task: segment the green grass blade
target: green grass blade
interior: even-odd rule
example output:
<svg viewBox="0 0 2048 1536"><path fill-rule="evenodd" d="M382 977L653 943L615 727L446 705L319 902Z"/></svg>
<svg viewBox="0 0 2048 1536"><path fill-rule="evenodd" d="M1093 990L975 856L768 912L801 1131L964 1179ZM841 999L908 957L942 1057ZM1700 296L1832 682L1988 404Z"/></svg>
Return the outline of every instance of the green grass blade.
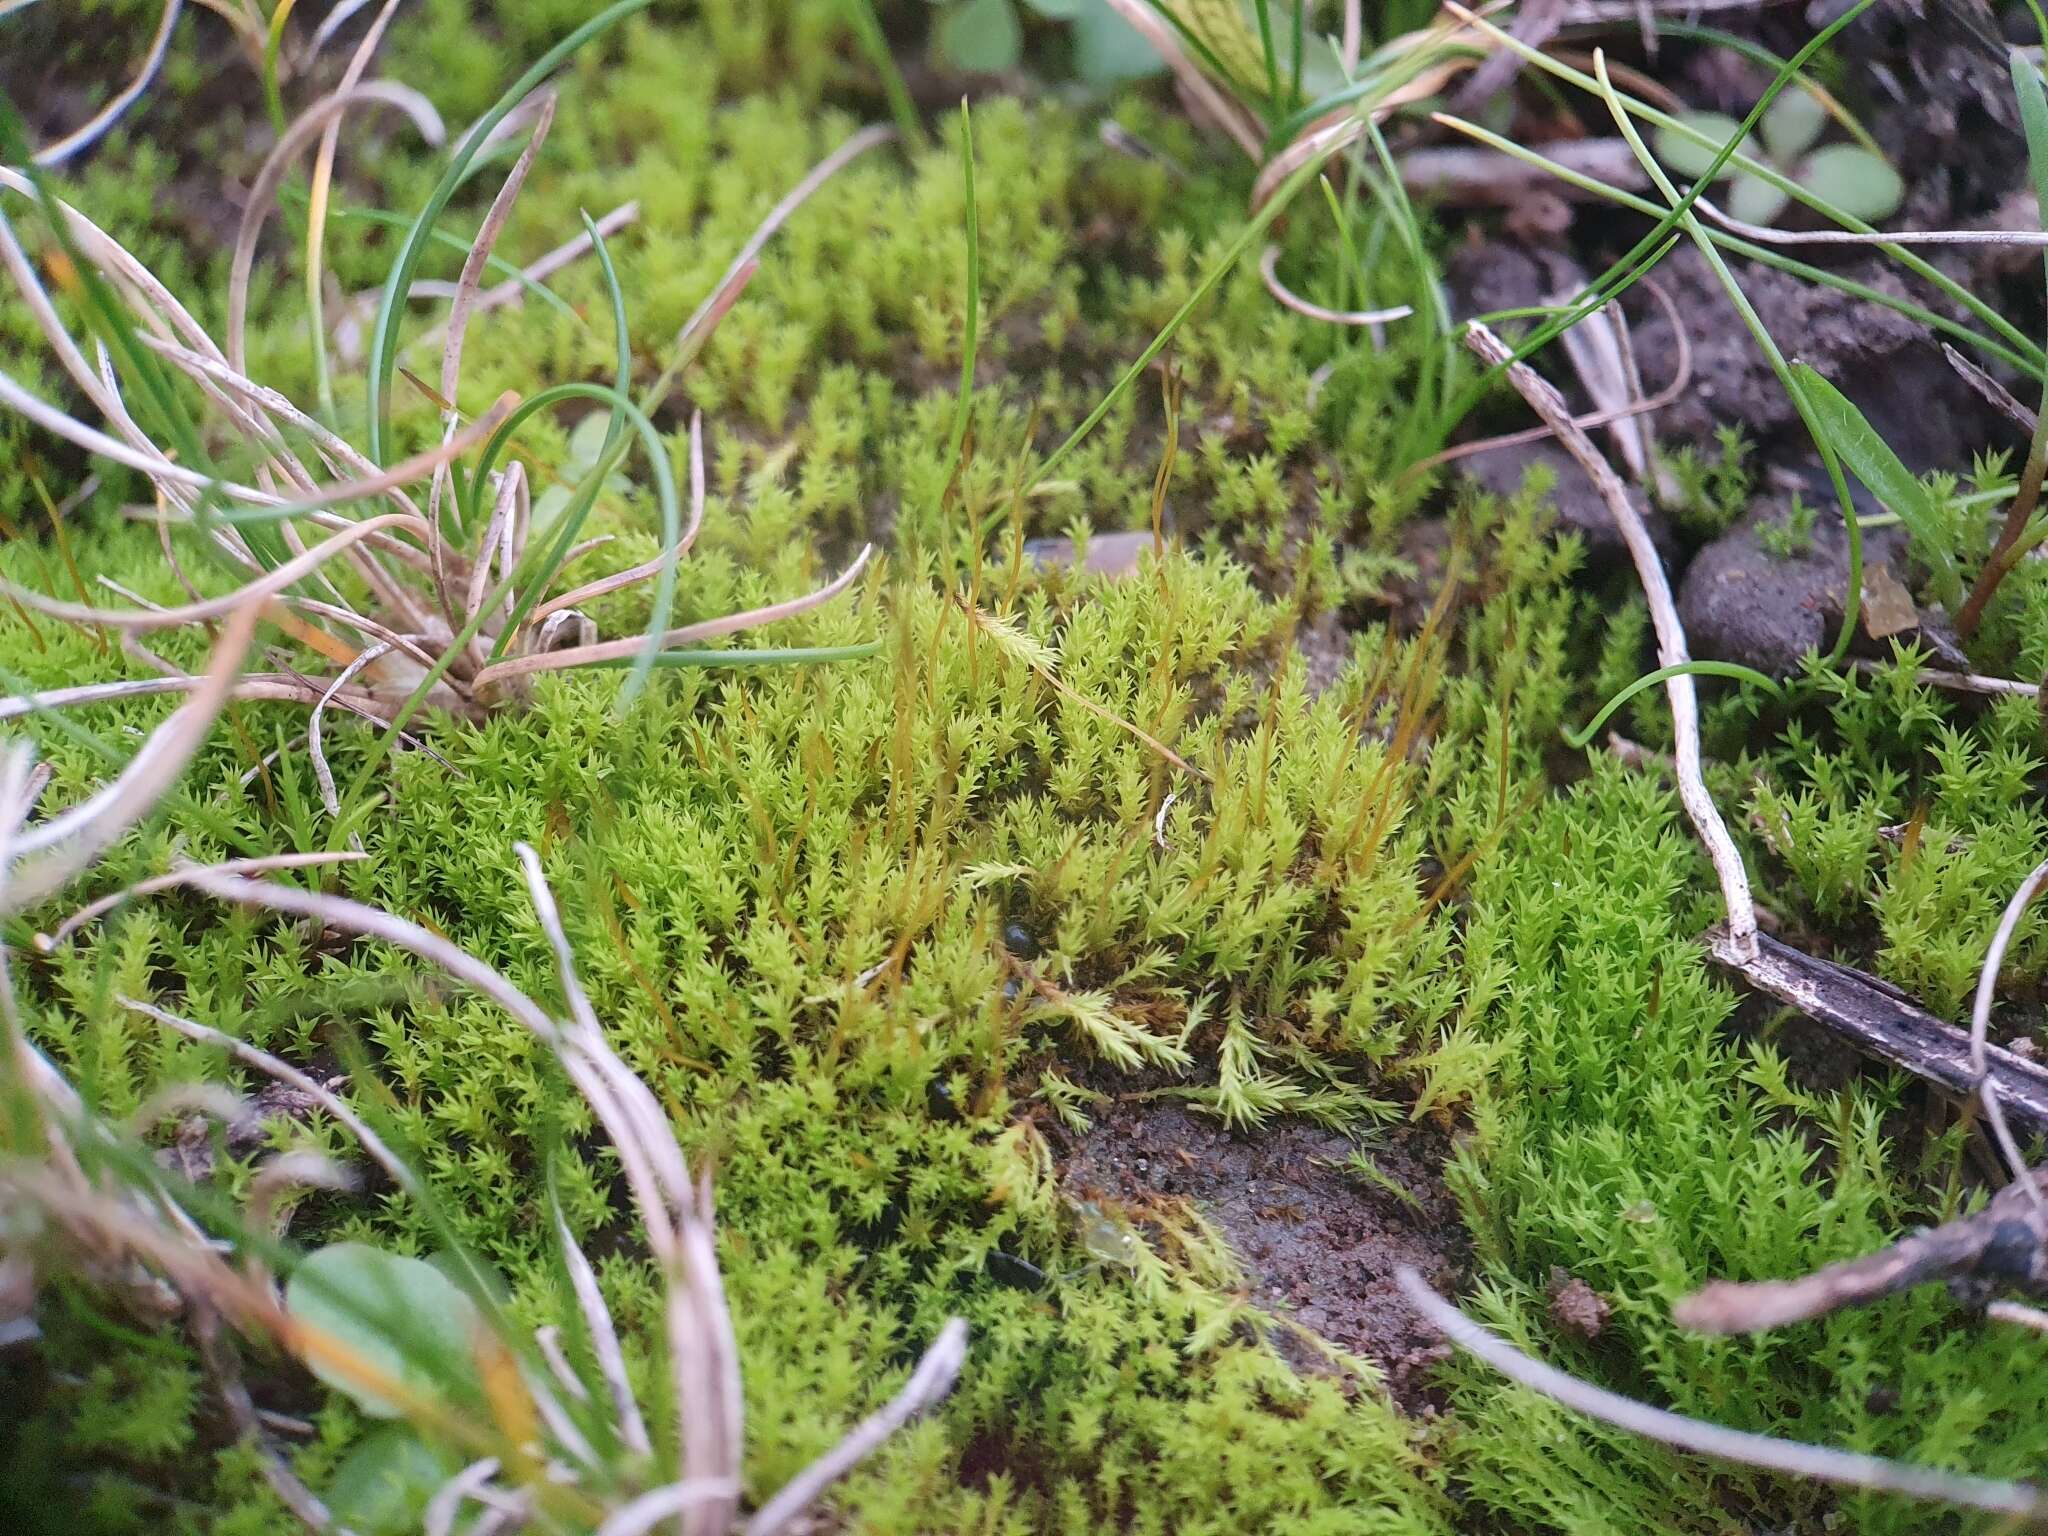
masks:
<svg viewBox="0 0 2048 1536"><path fill-rule="evenodd" d="M1596 53L1597 85L1618 129L1706 261L1787 392L1820 453L1843 518L1848 548L1842 624L1828 661L1838 665L1850 646L1861 611L1863 548L1861 527L1832 438L1822 423L1801 379L1796 375L1720 253L1636 129L1625 104L1607 76L1604 59Z"/></svg>
<svg viewBox="0 0 2048 1536"><path fill-rule="evenodd" d="M958 397L940 483L941 489L950 482L958 463L970 420L978 338L981 281L978 210L974 174L975 151L969 103L963 97L961 109L963 175L965 195L966 287L963 347Z"/></svg>
<svg viewBox="0 0 2048 1536"><path fill-rule="evenodd" d="M1095 429L1164 349L1195 309L1206 299L1295 198L1302 188L1319 175L1329 155L1315 156L1294 171L1228 245L1185 302L1076 429L1042 462L1023 489L1027 492L1044 482L1058 465Z"/></svg>
<svg viewBox="0 0 2048 1536"><path fill-rule="evenodd" d="M1572 749L1581 750L1587 747L1599 730L1626 702L1641 692L1675 677L1701 675L1733 678L1762 687L1774 695L1780 692L1780 686L1775 680L1760 672L1742 665L1708 660L1690 660L1656 670L1637 679L1615 694L1583 728L1577 731L1561 726L1560 735Z"/></svg>
<svg viewBox="0 0 2048 1536"><path fill-rule="evenodd" d="M649 4L652 0L619 0L579 26L526 70L470 130L403 239L381 292L370 346L367 380L368 456L382 465L390 436L391 392L397 364L398 322L427 240L426 231L434 227L468 167L496 125L563 62L590 41Z"/></svg>
<svg viewBox="0 0 2048 1536"><path fill-rule="evenodd" d="M1933 500L1920 480L1912 474L1860 411L1833 383L1809 365L1799 361L1791 365L1817 421L1836 453L1864 485L1915 535L1923 553L1937 564L1940 572L1951 584L1956 578L1955 556L1938 541Z"/></svg>

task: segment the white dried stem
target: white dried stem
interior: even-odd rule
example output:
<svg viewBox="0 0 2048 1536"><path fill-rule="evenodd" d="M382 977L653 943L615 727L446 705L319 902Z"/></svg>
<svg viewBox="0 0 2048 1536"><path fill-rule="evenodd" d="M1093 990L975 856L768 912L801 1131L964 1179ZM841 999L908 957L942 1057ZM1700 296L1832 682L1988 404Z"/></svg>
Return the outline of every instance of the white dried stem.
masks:
<svg viewBox="0 0 2048 1536"><path fill-rule="evenodd" d="M131 900L178 886L183 882L179 874L149 878L97 899L70 915L50 933L38 933L32 941L39 953L48 954L78 929ZM313 852L238 859L207 866L221 873L244 875L330 865L361 860L366 854L351 852Z"/></svg>
<svg viewBox="0 0 2048 1536"><path fill-rule="evenodd" d="M679 562L687 555L702 528L707 498L701 410L691 416L689 460L690 502L688 520L671 555L660 555L626 570L589 582L538 605L529 616L529 623L538 624L557 611L604 596L657 575L669 561ZM565 565L575 558L573 550Z"/></svg>
<svg viewBox="0 0 2048 1536"><path fill-rule="evenodd" d="M402 110L429 144L439 144L445 134L438 114L423 94L391 81L351 85L317 101L289 126L258 171L242 216L232 256L228 296L227 355L235 370L246 373L245 337L248 290L258 236L292 164L318 134L352 107L374 102Z"/></svg>
<svg viewBox="0 0 2048 1536"><path fill-rule="evenodd" d="M258 605L249 602L231 611L205 676L190 698L150 734L128 765L109 785L78 807L14 835L6 853L6 910L22 910L55 891L117 840L154 805L182 773L209 734L214 719L227 698L254 633ZM21 861L33 853L42 855L29 864Z"/></svg>
<svg viewBox="0 0 2048 1536"><path fill-rule="evenodd" d="M718 302L743 269L754 261L768 241L801 206L844 167L868 151L897 137L894 128L878 123L858 130L823 160L771 209L726 269L710 295L688 319L678 333L676 345L679 352L689 346L718 311Z"/></svg>
<svg viewBox="0 0 2048 1536"><path fill-rule="evenodd" d="M1488 365L1504 367L1508 379L1583 469L1610 510L1638 572L1657 635L1660 668L1678 665L1690 660L1685 634L1661 560L1626 488L1602 454L1573 419L1562 395L1525 364L1513 361L1511 351L1481 322L1468 324L1466 345ZM1680 798L1714 866L1722 890L1731 945L1739 955L1753 956L1756 950L1756 915L1744 864L1706 786L1702 770L1696 688L1692 676L1680 674L1665 683L1673 718Z"/></svg>
<svg viewBox="0 0 2048 1536"><path fill-rule="evenodd" d="M471 308L476 299L481 276L552 123L556 99L550 94L543 102L533 131L491 204L461 268L448 317L439 386L443 401L443 439L451 439L457 427L461 360ZM445 464L436 470L429 495L429 520L440 529L439 507L447 486L448 472ZM437 535L434 546L438 553L443 542Z"/></svg>
<svg viewBox="0 0 2048 1536"><path fill-rule="evenodd" d="M614 1511L597 1529L595 1536L643 1536L664 1521L692 1512L700 1506L714 1503L729 1504L739 1492L737 1483L728 1479L686 1479L642 1494Z"/></svg>
<svg viewBox="0 0 2048 1536"><path fill-rule="evenodd" d="M422 1515L421 1536L450 1536L455 1518L464 1503L476 1498L500 1469L498 1458L484 1458L470 1464L443 1483L430 1498Z"/></svg>
<svg viewBox="0 0 2048 1536"><path fill-rule="evenodd" d="M955 1317L944 1326L901 1391L885 1407L863 1421L836 1446L789 1483L745 1524L744 1536L779 1536L810 1508L825 1490L848 1472L902 1426L940 1401L949 1393L967 1357L968 1331L964 1321Z"/></svg>
<svg viewBox="0 0 2048 1536"><path fill-rule="evenodd" d="M559 245L521 269L519 276L507 278L480 293L470 308L473 316L519 302L526 294L529 286L539 284L594 248L591 235L586 231ZM606 239L638 219L640 210L637 199L618 206L593 222L599 235ZM458 285L437 279L418 279L408 288L409 299L453 299Z"/></svg>
<svg viewBox="0 0 2048 1536"><path fill-rule="evenodd" d="M623 1351L594 1270L565 1223L558 1220L558 1234L572 1286L588 1332L595 1361L611 1399L621 1440L637 1457L652 1457L652 1446L644 1420L632 1392Z"/></svg>
<svg viewBox="0 0 2048 1536"><path fill-rule="evenodd" d="M196 1041L223 1049L241 1062L312 1098L328 1115L352 1134L364 1151L407 1194L418 1194L420 1184L409 1168L341 1098L312 1077L275 1056L218 1029L172 1013L152 1004L117 994L115 999L122 1007L144 1015ZM211 873L227 873L230 865L210 866Z"/></svg>
<svg viewBox="0 0 2048 1536"><path fill-rule="evenodd" d="M322 743L322 725L325 709L353 677L385 656L392 648L380 641L360 652L329 685L311 711L307 734L307 745L324 807L330 817L339 817L341 809L331 770L325 759Z"/></svg>
<svg viewBox="0 0 2048 1536"><path fill-rule="evenodd" d="M730 634L809 611L839 595L859 577L872 553L872 545L864 545L855 561L830 583L805 595L763 607L671 630L661 637L662 648L676 647ZM494 664L478 673L474 681L477 688L515 676L626 659L638 654L645 643L644 637L635 636L551 653L522 656Z"/></svg>
<svg viewBox="0 0 2048 1536"><path fill-rule="evenodd" d="M2028 1172L2027 1165L2010 1128L1989 1073L1987 1054L1989 1016L2001 963L2020 919L2048 879L2048 862L2041 863L2030 872L2006 906L1983 961L1973 1003L1970 1039L1970 1064L1991 1130L2012 1175L2019 1180L2038 1217L2048 1218L2048 1202Z"/></svg>
<svg viewBox="0 0 2048 1536"><path fill-rule="evenodd" d="M86 123L34 154L33 161L39 167L49 168L60 164L98 140L126 113L148 88L160 70L173 32L182 12L182 0L167 0L159 24L142 64L134 78Z"/></svg>
<svg viewBox="0 0 2048 1536"><path fill-rule="evenodd" d="M1577 1413L1683 1451L1826 1483L1908 1496L2003 1514L2036 1518L2048 1512L2048 1497L2029 1484L1985 1479L1731 1429L1660 1409L1590 1384L1524 1354L1477 1324L1440 1296L1410 1267L1397 1270L1397 1281L1416 1312L1450 1340L1516 1382Z"/></svg>
<svg viewBox="0 0 2048 1536"><path fill-rule="evenodd" d="M1336 310L1315 303L1296 294L1282 283L1277 274L1277 263L1280 253L1278 245L1268 244L1262 253L1259 265L1261 276L1268 291L1283 306L1312 319L1349 327L1368 327L1408 317L1414 313L1411 305L1399 305L1379 310Z"/></svg>

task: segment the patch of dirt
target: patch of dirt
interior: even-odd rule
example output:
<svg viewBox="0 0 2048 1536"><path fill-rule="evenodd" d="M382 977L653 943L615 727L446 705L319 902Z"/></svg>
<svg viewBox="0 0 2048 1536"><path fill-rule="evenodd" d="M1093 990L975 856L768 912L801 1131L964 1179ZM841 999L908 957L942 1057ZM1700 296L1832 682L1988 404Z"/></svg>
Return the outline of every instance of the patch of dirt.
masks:
<svg viewBox="0 0 2048 1536"><path fill-rule="evenodd" d="M1754 263L1730 265L1765 326L1787 356L1807 362L1850 397L1874 427L1914 472L1963 467L1983 447L2008 445L2014 430L1956 376L1929 329L1895 311ZM1693 364L1692 386L1656 418L1663 437L1706 442L1720 425L1735 424L1766 447L1781 434L1801 434L1797 459L1811 459L1796 409L1716 278L1696 251L1676 250L1656 270L1687 325ZM1655 392L1670 383L1679 353L1669 323L1660 311L1651 311L1636 324L1636 344L1648 389ZM1845 268L1845 275L1898 297L1921 299L1882 261Z"/></svg>
<svg viewBox="0 0 2048 1536"><path fill-rule="evenodd" d="M1439 1337L1412 1312L1396 1288L1395 1268L1410 1264L1440 1288L1456 1290L1470 1260L1470 1244L1440 1171L1449 1149L1442 1135L1416 1128L1401 1128L1362 1147L1345 1135L1285 1120L1242 1137L1172 1101L1115 1102L1101 1109L1088 1132L1068 1142L1061 1164L1063 1187L1075 1200L1094 1200L1113 1210L1184 1201L1221 1228L1249 1277L1253 1300L1334 1345L1377 1364L1396 1403L1413 1412L1428 1407L1427 1370L1446 1354ZM1281 1332L1275 1342L1299 1369L1328 1369L1311 1348ZM1341 1168L1359 1150L1372 1160L1380 1180Z"/></svg>
<svg viewBox="0 0 2048 1536"><path fill-rule="evenodd" d="M1485 490L1508 499L1517 494L1531 470L1546 469L1553 483L1551 498L1556 514L1556 532L1578 534L1583 546L1587 568L1595 571L1627 563L1627 549L1613 516L1583 468L1557 442L1547 440L1489 449L1458 462L1458 471ZM1674 558L1678 548L1667 516L1649 502L1638 487L1629 488L1636 511L1667 562Z"/></svg>
<svg viewBox="0 0 2048 1536"><path fill-rule="evenodd" d="M1792 676L1807 652L1825 649L1843 610L1848 568L1846 533L1833 509L1815 516L1805 535L1787 534L1788 507L1775 501L1759 501L1734 529L1702 550L1689 566L1678 593L1678 610L1695 655L1740 663L1777 676ZM1904 541L1895 527L1869 531L1864 550L1867 566L1885 565L1897 555ZM1775 550L1766 541L1773 538L1782 541Z"/></svg>

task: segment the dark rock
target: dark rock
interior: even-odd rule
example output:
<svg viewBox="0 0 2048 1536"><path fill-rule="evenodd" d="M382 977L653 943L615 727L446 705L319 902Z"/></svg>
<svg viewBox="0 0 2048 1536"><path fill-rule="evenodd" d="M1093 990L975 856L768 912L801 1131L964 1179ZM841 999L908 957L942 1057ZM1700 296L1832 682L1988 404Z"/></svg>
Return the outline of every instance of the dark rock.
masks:
<svg viewBox="0 0 2048 1536"><path fill-rule="evenodd" d="M1466 243L1455 248L1445 262L1444 276L1454 317L1461 321L1483 314L1542 305L1552 285L1551 277L1537 256L1521 246L1507 242Z"/></svg>
<svg viewBox="0 0 2048 1536"><path fill-rule="evenodd" d="M1597 567L1626 558L1626 550L1614 518L1590 478L1571 455L1551 439L1489 450L1459 461L1459 469L1479 487L1507 498L1518 493L1531 470L1549 470L1558 531L1575 533L1582 538L1589 566ZM1664 513L1649 505L1639 489L1630 488L1630 498L1667 562L1675 554L1676 544Z"/></svg>
<svg viewBox="0 0 2048 1536"><path fill-rule="evenodd" d="M2010 445L2015 430L1954 375L1933 332L1894 311L1768 268L1735 262L1730 266L1766 328L1788 356L1807 362L1844 392L1914 472L1965 469L1981 448ZM1694 367L1690 387L1655 419L1659 436L1706 443L1720 426L1737 425L1759 444L1796 433L1800 458L1812 456L1796 408L1717 280L1695 250L1674 251L1656 270L1686 324ZM1679 358L1675 339L1661 306L1645 314L1635 326L1635 344L1649 391L1670 384ZM1887 263L1851 267L1846 275L1887 293L1908 297L1907 289Z"/></svg>
<svg viewBox="0 0 2048 1536"><path fill-rule="evenodd" d="M1848 567L1846 535L1834 511L1822 508L1804 548L1780 555L1764 545L1763 529L1785 525L1788 508L1770 501L1756 503L1733 530L1700 552L1687 571L1676 601L1694 656L1736 662L1782 678L1796 673L1805 654L1827 648L1842 614ZM1906 542L1902 529L1887 527L1865 532L1864 551L1866 566L1888 566L1897 577Z"/></svg>

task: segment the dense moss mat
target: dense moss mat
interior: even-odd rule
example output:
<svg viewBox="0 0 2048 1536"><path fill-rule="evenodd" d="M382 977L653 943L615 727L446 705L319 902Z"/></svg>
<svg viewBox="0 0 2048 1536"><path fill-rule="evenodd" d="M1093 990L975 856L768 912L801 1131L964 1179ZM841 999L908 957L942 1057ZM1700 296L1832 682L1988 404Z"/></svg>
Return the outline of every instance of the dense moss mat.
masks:
<svg viewBox="0 0 2048 1536"><path fill-rule="evenodd" d="M2041 1341L1986 1334L1935 1293L1755 1342L1685 1339L1666 1322L1670 1300L1709 1275L1781 1275L1862 1250L1963 1200L1961 1142L1908 1086L1789 1068L1774 1019L1735 1015L1699 948L1714 887L1659 775L1562 757L1554 732L1647 664L1644 616L1543 535L1540 497L1455 509L1465 581L1430 635L1352 634L1350 666L1318 694L1293 643L1319 617L1369 618L1399 576L1428 360L1402 327L1384 353L1279 310L1246 262L1169 354L1185 382L1168 510L1181 551L1114 584L1025 569L1022 536L1146 525L1168 423L1150 377L1013 517L1017 465L1059 439L1184 299L1240 221L1246 179L1139 99L1116 109L1193 175L1105 150L1085 104L988 102L976 110L986 306L970 463L949 501L944 452L965 305L959 141L865 157L793 220L662 422L678 464L686 401L710 417L714 497L678 599L684 620L803 590L870 536L887 556L853 599L776 630L789 645L882 639L875 659L810 670L672 673L622 715L614 676L553 681L481 726L444 724L397 764L387 805L340 830L319 809L295 711L239 709L158 823L116 851L92 891L198 856L327 847L353 829L370 857L334 883L439 928L550 997L548 954L514 878L513 839L542 849L600 1012L719 1180L722 1251L747 1368L750 1491L768 1491L877 1402L946 1314L965 1313L977 1340L957 1395L849 1482L838 1503L851 1530L1244 1531L1920 1529L1924 1512L1675 1460L1454 1364L1443 1418L1406 1422L1378 1394L1284 1365L1228 1251L1188 1212L1152 1227L1133 1269L1100 1262L1060 1184L1047 1131L1109 1085L1181 1091L1249 1136L1276 1114L1310 1114L1370 1134L1386 1115L1434 1115L1464 1137L1452 1173L1482 1261L1478 1309L1531 1350L1657 1401L1733 1423L1992 1472L2026 1473L2048 1450ZM159 897L20 967L31 1029L115 1116L166 1082L230 1071L112 1001L144 995L323 1068L359 1039L375 1098L531 1323L566 1305L542 1256L545 1163L600 1265L649 1403L662 1403L655 1285L617 1216L614 1169L576 1103L512 1024L374 946L317 942L293 926ZM2039 721L2029 708L1936 699L1895 671L1810 685L1768 718L1710 711L1715 782L1777 916L1954 1010L2007 892L2038 854ZM767 206L876 107L835 6L726 3L634 23L565 72L560 117L503 247L523 261L630 197L641 217L613 242L643 382ZM290 1530L175 1332L138 1330L62 1282L42 1310L46 1343L5 1366L18 1393L1 1476L21 1518L59 1509L68 1529ZM141 132L94 159L77 196L219 321L222 265L156 196L195 159L244 164L246 106L181 139ZM467 5L428 0L394 29L386 67L464 122L581 7L522 3L478 26ZM553 281L572 314L535 302L491 314L471 336L462 403L612 370L607 303L588 262ZM8 540L0 570L54 592L100 573L160 600L178 589L113 476L65 542ZM310 367L287 209L259 293L253 370L309 398ZM128 675L112 645L0 612L0 656L39 687ZM36 727L64 804L164 705L134 703ZM413 208L432 162L368 119L344 158L345 204ZM0 509L32 529L73 464L16 423L0 424ZM431 1248L423 1213L393 1196L307 1204L295 1232ZM644 470L631 463L598 514L619 567L655 548ZM2000 599L1991 641L2039 668L2048 602L2030 570ZM297 1466L319 1488L365 1425L276 1369L318 1424ZM342 217L329 242L338 302L379 280L391 233ZM1590 1344L1550 1326L1544 1291L1556 1266L1599 1289L1616 1315ZM1335 295L1334 252L1302 217L1282 257L1299 287ZM1034 666L1056 656L1060 680L1212 776L1191 782L1133 733L1056 691ZM568 420L534 422L520 444L544 486L567 453ZM2030 924L2008 969L2008 991L2032 985L2044 956ZM345 784L369 743L337 721L328 751ZM1401 297L1412 274L1390 243L1374 300ZM402 391L403 434L432 432L432 406ZM1667 740L1657 700L1630 709L1639 739ZM166 99L198 86L188 35ZM30 353L27 317L0 306L0 333ZM622 596L597 615L623 632L645 608ZM341 370L342 414L361 412L359 371ZM274 1129L347 1152L330 1126ZM489 176L449 223L473 228Z"/></svg>

